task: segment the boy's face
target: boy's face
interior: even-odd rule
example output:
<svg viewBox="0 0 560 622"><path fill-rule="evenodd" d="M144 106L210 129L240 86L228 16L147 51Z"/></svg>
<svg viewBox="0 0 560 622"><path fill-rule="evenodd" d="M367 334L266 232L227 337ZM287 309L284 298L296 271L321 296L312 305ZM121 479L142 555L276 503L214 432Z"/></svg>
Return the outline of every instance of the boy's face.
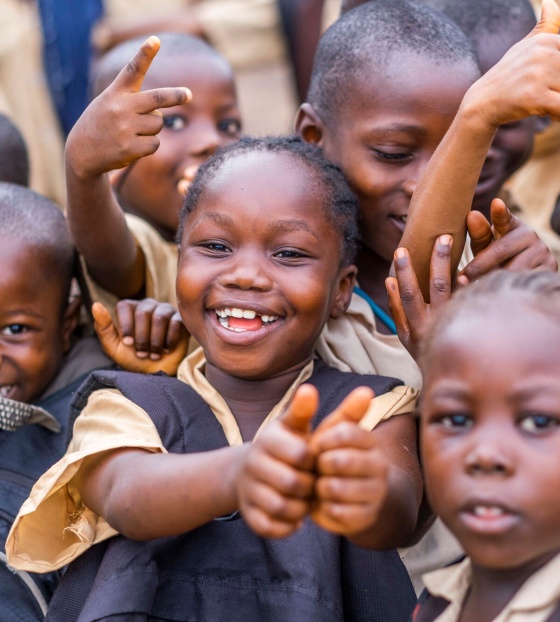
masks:
<svg viewBox="0 0 560 622"><path fill-rule="evenodd" d="M298 368L310 360L316 340L329 316L341 315L351 296L355 273L354 266L340 267L341 238L324 213L323 196L312 188L317 183L305 165L286 155L261 152L235 157L226 163L205 191L196 210L188 216L183 235L177 281L178 306L185 325L194 337L203 347L208 361L229 375L249 379L269 378Z"/></svg>
<svg viewBox="0 0 560 622"><path fill-rule="evenodd" d="M219 58L202 55L187 61L167 59L157 65L157 58L144 81L142 90L179 85L189 87L193 94L193 102L163 110L164 127L158 136L161 144L155 153L136 162L125 176L118 194L125 205L153 225L166 239L173 240L178 224L178 217L183 199L178 187L186 168L197 167L208 159L215 151L217 147L230 144L239 138L241 126L232 74L226 64Z"/></svg>
<svg viewBox="0 0 560 622"><path fill-rule="evenodd" d="M443 328L430 350L423 394L421 421L421 450L428 496L434 510L451 530L476 565L491 569L514 569L541 560L560 549L560 432L560 329L558 323L527 308L512 296L487 312L464 313Z"/></svg>
<svg viewBox="0 0 560 622"><path fill-rule="evenodd" d="M408 55L394 58L384 70L384 76L375 69L375 76L364 76L360 83L353 82L348 91L347 102L342 104L336 112L337 118L331 125L323 119L318 142L322 147L327 158L339 164L347 176L360 202L362 243L387 261L391 261L402 236L412 194L419 178L455 116L463 96L476 77L468 66L437 66L432 60ZM300 112L298 129L306 140L310 140L302 129Z"/></svg>
<svg viewBox="0 0 560 622"><path fill-rule="evenodd" d="M52 265L47 252L28 243L3 237L0 244L0 322L0 396L28 403L36 400L52 381L57 372L64 352L69 349L71 332L75 326L74 318L66 318L64 300L68 294L46 266Z"/></svg>

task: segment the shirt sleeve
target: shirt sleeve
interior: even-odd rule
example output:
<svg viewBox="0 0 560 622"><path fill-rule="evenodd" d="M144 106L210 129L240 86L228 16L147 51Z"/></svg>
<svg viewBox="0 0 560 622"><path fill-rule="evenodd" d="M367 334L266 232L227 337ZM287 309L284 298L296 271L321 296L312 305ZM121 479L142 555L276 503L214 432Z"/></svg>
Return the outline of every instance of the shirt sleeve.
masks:
<svg viewBox="0 0 560 622"><path fill-rule="evenodd" d="M373 430L380 423L394 416L412 413L415 409L419 391L410 387L404 386L397 386L389 392L374 398L371 403L370 407L360 422L360 427L367 430Z"/></svg>
<svg viewBox="0 0 560 622"><path fill-rule="evenodd" d="M156 428L147 413L114 389L105 389L94 392L75 423L72 440L64 457L43 475L34 486L27 501L23 504L10 532L6 545L9 563L15 568L35 572L48 572L62 567L80 555L93 545L118 533L103 519L84 506L77 487L77 476L85 458L119 448L138 448L153 452L166 453Z"/></svg>

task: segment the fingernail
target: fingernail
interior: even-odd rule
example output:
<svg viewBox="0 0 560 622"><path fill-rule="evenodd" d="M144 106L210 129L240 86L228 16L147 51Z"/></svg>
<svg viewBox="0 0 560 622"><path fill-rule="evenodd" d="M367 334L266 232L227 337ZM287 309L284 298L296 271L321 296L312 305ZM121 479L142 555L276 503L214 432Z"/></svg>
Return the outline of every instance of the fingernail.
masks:
<svg viewBox="0 0 560 622"><path fill-rule="evenodd" d="M150 359L156 361L154 360L159 360L161 357L161 355L157 353L151 353L150 355Z"/></svg>
<svg viewBox="0 0 560 622"><path fill-rule="evenodd" d="M469 280L467 276L463 275L461 275L457 277L457 281L460 285L465 286L469 284Z"/></svg>
<svg viewBox="0 0 560 622"><path fill-rule="evenodd" d="M390 291L395 291L396 289L395 284L393 279L388 278L385 282L386 288L392 290Z"/></svg>
<svg viewBox="0 0 560 622"><path fill-rule="evenodd" d="M401 259L405 257L406 256L406 252L404 248L398 248L395 253L395 257L398 259Z"/></svg>
<svg viewBox="0 0 560 622"><path fill-rule="evenodd" d="M124 345L128 346L132 346L134 343L134 338L130 336L124 336L122 340Z"/></svg>
<svg viewBox="0 0 560 622"><path fill-rule="evenodd" d="M450 246L451 244L452 239L450 235L446 234L439 237L439 243L443 245L444 246Z"/></svg>
<svg viewBox="0 0 560 622"><path fill-rule="evenodd" d="M141 359L144 359L148 357L148 352L144 351L137 351L136 354L137 357Z"/></svg>
<svg viewBox="0 0 560 622"><path fill-rule="evenodd" d="M185 87L183 87L185 92L186 100L186 101L190 102L192 99L192 93L190 89Z"/></svg>

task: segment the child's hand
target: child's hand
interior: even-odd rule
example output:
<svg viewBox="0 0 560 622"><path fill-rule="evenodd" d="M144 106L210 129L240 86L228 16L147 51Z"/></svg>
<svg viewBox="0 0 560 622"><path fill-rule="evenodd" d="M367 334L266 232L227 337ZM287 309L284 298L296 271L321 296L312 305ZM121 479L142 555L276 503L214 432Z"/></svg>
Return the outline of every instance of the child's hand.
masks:
<svg viewBox="0 0 560 622"><path fill-rule="evenodd" d="M511 213L502 200L496 198L491 204L491 225L480 212L472 211L467 215L467 227L471 240L471 247L475 257L460 273L457 279L460 284L464 285L497 268L504 268L514 270L524 270L541 269L555 271L559 268L556 260L545 244L532 229Z"/></svg>
<svg viewBox="0 0 560 622"><path fill-rule="evenodd" d="M304 384L296 392L287 412L265 428L248 449L236 483L240 511L252 530L262 537L277 538L289 536L300 527L305 516L309 513L315 478L313 471L315 464L315 457L309 445L312 418L318 408L318 392L313 386Z"/></svg>
<svg viewBox="0 0 560 622"><path fill-rule="evenodd" d="M153 154L159 148L159 140L156 136L163 128L163 118L159 109L187 103L192 97L191 92L186 87L161 88L140 92L144 77L159 49L160 43L158 37L149 37L134 57L119 74L112 84L89 105L72 130L68 138L66 150L66 162L80 178L96 178L112 170L124 167L144 156Z"/></svg>
<svg viewBox="0 0 560 622"><path fill-rule="evenodd" d="M175 375L178 367L186 354L188 346L188 334L177 311L169 303L159 303L151 298L142 301L130 300L120 300L116 308L117 325L115 325L107 309L100 303L94 303L92 310L95 322L94 326L106 355L121 367L128 371L143 373L152 373L163 371L170 375Z"/></svg>
<svg viewBox="0 0 560 622"><path fill-rule="evenodd" d="M388 490L387 479L388 467L384 458L378 449L375 437L371 432L361 428L358 424L367 411L374 396L373 391L366 387L360 387L351 392L337 409L319 425L313 434L310 444L317 453L315 494L311 512L311 519L320 526L332 532L351 537L364 532L375 524Z"/></svg>
<svg viewBox="0 0 560 622"><path fill-rule="evenodd" d="M505 123L517 121L532 115L544 116L549 115L555 120L560 118L560 48L558 34L560 26L560 9L553 0L543 0L541 19L529 35L510 49L501 60L471 87L463 100L462 109L472 113L490 127L496 128Z"/></svg>
<svg viewBox="0 0 560 622"><path fill-rule="evenodd" d="M407 250L403 248L396 249L394 261L395 277L388 277L386 281L390 310L396 325L399 338L412 357L416 360L421 340L433 316L449 299L452 289L451 266L451 258L452 238L448 235L442 235L437 239L432 252L430 268L430 304L425 302L413 267Z"/></svg>

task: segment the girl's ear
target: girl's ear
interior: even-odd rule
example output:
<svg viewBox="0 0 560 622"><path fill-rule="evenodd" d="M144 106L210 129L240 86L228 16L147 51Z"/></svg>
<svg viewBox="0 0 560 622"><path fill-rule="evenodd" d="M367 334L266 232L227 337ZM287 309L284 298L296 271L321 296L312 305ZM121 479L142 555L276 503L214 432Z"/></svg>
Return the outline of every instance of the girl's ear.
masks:
<svg viewBox="0 0 560 622"><path fill-rule="evenodd" d="M301 136L304 141L315 145L322 146L322 142L324 133L324 126L320 117L311 104L307 103L303 103L300 107L296 116L295 129L297 133Z"/></svg>
<svg viewBox="0 0 560 622"><path fill-rule="evenodd" d="M78 324L82 302L81 296L77 296L70 301L67 306L62 319L62 336L63 352L67 353L70 349L72 342L71 338Z"/></svg>
<svg viewBox="0 0 560 622"><path fill-rule="evenodd" d="M338 281L338 288L334 298L330 314L330 318L337 319L341 317L349 306L352 296L356 280L357 272L357 267L354 265L349 265L342 268L339 274Z"/></svg>

